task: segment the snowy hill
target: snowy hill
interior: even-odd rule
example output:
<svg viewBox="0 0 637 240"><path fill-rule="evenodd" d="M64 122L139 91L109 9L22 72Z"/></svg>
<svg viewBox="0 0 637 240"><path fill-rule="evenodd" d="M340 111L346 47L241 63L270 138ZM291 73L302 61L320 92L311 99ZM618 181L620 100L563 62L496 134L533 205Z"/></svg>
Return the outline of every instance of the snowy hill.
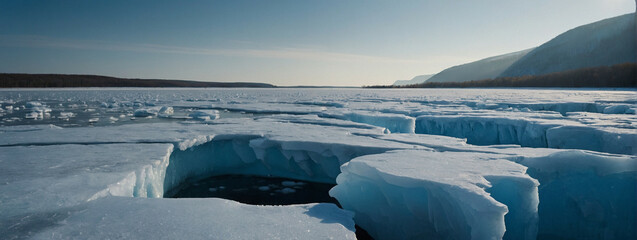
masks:
<svg viewBox="0 0 637 240"><path fill-rule="evenodd" d="M420 75L415 77L410 80L398 80L393 84L394 86L403 85L408 85L422 83L426 81L431 78L435 74L428 74L426 75Z"/></svg>
<svg viewBox="0 0 637 240"><path fill-rule="evenodd" d="M531 51L531 49L521 51L492 57L469 63L448 68L435 75L428 80L428 82L462 82L466 81L488 79L497 77L514 63Z"/></svg>
<svg viewBox="0 0 637 240"><path fill-rule="evenodd" d="M588 67L605 66L629 62L636 62L635 35L635 14L627 14L620 16L607 19L575 28L560 35L538 47L513 64L500 75L503 77L544 74Z"/></svg>
<svg viewBox="0 0 637 240"><path fill-rule="evenodd" d="M491 79L499 77L512 77L528 75L540 75L590 67L607 66L629 62L636 62L636 37L635 14L628 14L607 19L575 28L560 35L536 48L521 51L492 57L446 69L430 78L427 82L461 82L475 80Z"/></svg>

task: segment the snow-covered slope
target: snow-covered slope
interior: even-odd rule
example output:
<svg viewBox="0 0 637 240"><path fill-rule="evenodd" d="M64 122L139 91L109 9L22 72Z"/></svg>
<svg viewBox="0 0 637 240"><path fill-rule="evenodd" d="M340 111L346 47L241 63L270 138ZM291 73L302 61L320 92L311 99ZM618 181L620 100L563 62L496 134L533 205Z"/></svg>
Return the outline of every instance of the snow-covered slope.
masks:
<svg viewBox="0 0 637 240"><path fill-rule="evenodd" d="M636 52L635 14L628 14L607 19L575 28L560 35L538 47L521 51L492 57L469 63L448 68L429 78L426 82L459 82L488 79L500 77L508 77L530 75L539 75L589 67L604 66L637 61ZM393 85L400 85L398 81Z"/></svg>
<svg viewBox="0 0 637 240"><path fill-rule="evenodd" d="M502 55L491 57L473 62L448 68L430 78L427 82L459 82L488 79L497 77L514 63L531 51L531 49L521 51Z"/></svg>
<svg viewBox="0 0 637 240"><path fill-rule="evenodd" d="M426 75L422 75L416 76L410 80L397 80L393 85L397 86L402 85L406 85L423 83L424 82L431 78L435 74L428 74Z"/></svg>
<svg viewBox="0 0 637 240"><path fill-rule="evenodd" d="M635 14L627 14L620 16L607 19L575 28L564 33L536 48L514 63L500 75L504 77L530 75L538 75L589 67L601 66L605 66L629 62L636 62L635 35Z"/></svg>

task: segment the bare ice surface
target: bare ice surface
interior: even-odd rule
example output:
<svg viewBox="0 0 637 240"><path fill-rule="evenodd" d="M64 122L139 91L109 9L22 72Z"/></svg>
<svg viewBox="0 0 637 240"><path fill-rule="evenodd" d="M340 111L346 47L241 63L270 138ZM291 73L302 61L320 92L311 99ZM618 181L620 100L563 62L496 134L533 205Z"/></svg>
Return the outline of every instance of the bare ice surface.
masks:
<svg viewBox="0 0 637 240"><path fill-rule="evenodd" d="M636 239L637 217L637 93L633 90L499 89L130 89L18 89L0 90L0 236L9 239L164 238L265 239L354 239L355 223L377 239L601 239ZM256 185L248 189L260 193L292 194L301 189L298 181L337 185L329 191L342 208L332 203L315 203L281 206L247 205L225 199L165 199L163 195L175 192L182 184L227 175L290 179L271 185ZM222 191L227 183L201 188L212 193Z"/></svg>

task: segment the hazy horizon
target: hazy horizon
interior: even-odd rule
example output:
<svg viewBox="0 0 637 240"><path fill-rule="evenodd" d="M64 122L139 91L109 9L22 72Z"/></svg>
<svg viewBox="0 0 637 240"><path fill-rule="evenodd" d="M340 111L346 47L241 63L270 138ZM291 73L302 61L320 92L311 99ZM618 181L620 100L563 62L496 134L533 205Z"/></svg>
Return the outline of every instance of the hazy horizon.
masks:
<svg viewBox="0 0 637 240"><path fill-rule="evenodd" d="M175 79L226 82L261 82L284 86L304 85L325 86L351 86L387 84L425 74L434 74L448 67L493 56L535 47L572 28L635 11L635 0L585 1L539 1L527 2L493 1L488 3L447 1L268 1L195 1L188 5L172 1L71 1L53 2L29 1L0 1L0 72L25 73L91 74L130 78Z"/></svg>

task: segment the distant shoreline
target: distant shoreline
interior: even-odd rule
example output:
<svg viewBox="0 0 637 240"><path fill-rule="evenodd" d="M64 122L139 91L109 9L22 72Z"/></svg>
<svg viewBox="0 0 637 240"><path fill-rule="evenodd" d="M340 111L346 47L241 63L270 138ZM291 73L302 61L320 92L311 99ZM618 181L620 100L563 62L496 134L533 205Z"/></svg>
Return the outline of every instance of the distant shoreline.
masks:
<svg viewBox="0 0 637 240"><path fill-rule="evenodd" d="M96 75L51 74L33 74L11 73L0 73L0 88L76 88L99 87L156 87L163 88L167 87L176 88L188 87L195 88L215 87L224 88L242 87L249 88L275 88L275 85L264 83L242 82L208 82L184 80L145 79L138 79L120 78Z"/></svg>
<svg viewBox="0 0 637 240"><path fill-rule="evenodd" d="M364 86L364 88L637 88L637 63L624 63L610 66L604 66L578 69L542 75L531 75L516 77L503 77L492 79L488 79L459 82L427 82L416 84L398 86L394 85L386 85Z"/></svg>

